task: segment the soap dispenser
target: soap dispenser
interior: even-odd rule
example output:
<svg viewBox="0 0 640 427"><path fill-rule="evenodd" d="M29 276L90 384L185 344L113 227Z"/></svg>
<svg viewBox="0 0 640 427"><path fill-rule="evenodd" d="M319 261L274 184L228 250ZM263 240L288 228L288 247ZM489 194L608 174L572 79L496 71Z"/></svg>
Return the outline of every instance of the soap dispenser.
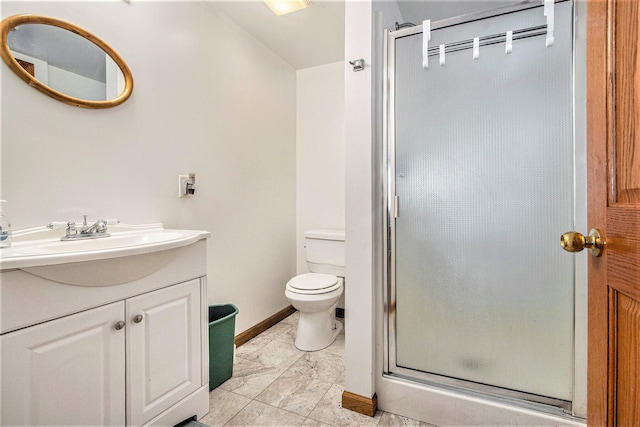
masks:
<svg viewBox="0 0 640 427"><path fill-rule="evenodd" d="M6 248L11 246L11 225L8 217L2 214L2 204L0 203L0 248ZM5 200L0 200L0 202L6 202Z"/></svg>

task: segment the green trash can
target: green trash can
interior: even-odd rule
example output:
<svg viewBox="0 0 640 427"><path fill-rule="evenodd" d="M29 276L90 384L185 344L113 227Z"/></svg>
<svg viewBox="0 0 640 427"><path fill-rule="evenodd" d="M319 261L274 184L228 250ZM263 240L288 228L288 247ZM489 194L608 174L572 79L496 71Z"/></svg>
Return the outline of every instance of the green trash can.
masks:
<svg viewBox="0 0 640 427"><path fill-rule="evenodd" d="M212 390L227 380L232 376L234 345L235 317L238 312L238 308L232 304L225 304L223 305L210 305L208 309L209 333L209 390Z"/></svg>

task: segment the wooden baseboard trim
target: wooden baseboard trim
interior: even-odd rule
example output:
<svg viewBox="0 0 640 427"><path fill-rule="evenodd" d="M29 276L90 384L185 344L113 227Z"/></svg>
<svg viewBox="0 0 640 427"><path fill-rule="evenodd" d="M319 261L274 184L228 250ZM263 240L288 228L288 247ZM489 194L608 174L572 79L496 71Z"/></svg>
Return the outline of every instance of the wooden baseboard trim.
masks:
<svg viewBox="0 0 640 427"><path fill-rule="evenodd" d="M344 391L342 395L342 407L353 411L359 413L369 416L373 417L377 410L377 396L375 393L373 397L368 398L346 391Z"/></svg>
<svg viewBox="0 0 640 427"><path fill-rule="evenodd" d="M234 340L236 347L238 347L260 334L287 317L294 313L296 310L293 306L289 305L289 306L243 332L235 336Z"/></svg>

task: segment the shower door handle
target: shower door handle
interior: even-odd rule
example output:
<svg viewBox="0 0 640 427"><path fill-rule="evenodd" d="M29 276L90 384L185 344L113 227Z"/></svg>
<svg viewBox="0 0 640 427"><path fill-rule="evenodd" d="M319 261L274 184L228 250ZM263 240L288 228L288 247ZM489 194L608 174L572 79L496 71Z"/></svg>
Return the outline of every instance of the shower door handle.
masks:
<svg viewBox="0 0 640 427"><path fill-rule="evenodd" d="M585 248L590 249L592 256L599 257L603 255L606 243L604 232L600 229L591 229L589 236L585 236L580 233L572 231L563 234L560 239L560 243L563 249L569 252L580 252Z"/></svg>
<svg viewBox="0 0 640 427"><path fill-rule="evenodd" d="M399 216L399 199L397 195L395 195L393 201L393 218L397 219Z"/></svg>

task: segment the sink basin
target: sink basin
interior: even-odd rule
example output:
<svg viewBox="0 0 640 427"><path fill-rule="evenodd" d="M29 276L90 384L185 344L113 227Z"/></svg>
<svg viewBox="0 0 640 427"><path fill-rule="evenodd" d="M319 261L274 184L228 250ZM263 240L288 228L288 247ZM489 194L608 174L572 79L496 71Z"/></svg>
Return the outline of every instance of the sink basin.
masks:
<svg viewBox="0 0 640 427"><path fill-rule="evenodd" d="M164 229L161 224L152 224L148 226L135 226L134 230L129 229L125 226L116 226L109 229L110 237L72 241L60 241L60 230L57 236L44 239L28 240L20 241L16 239L11 247L0 250L0 270L13 269L22 269L27 270L36 267L93 261L155 253L180 248L210 237L210 232L199 230L186 230Z"/></svg>
<svg viewBox="0 0 640 427"><path fill-rule="evenodd" d="M35 245L31 244L22 246L18 245L14 248L14 256L20 256L58 254L92 251L119 250L129 248L151 245L159 245L165 243L180 241L192 234L191 232L168 230L154 230L143 233L135 234L113 234L109 237L70 241L63 241L43 242Z"/></svg>

